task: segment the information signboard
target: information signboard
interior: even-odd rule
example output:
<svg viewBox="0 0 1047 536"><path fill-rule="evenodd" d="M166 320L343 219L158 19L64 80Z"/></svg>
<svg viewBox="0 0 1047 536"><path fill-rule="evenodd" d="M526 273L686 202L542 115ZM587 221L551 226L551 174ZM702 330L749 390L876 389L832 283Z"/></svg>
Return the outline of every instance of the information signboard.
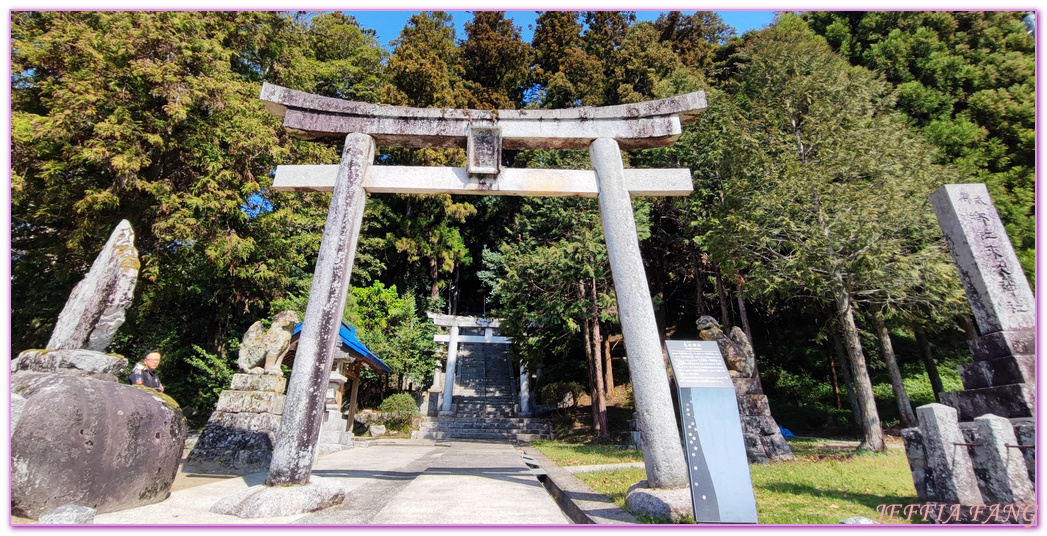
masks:
<svg viewBox="0 0 1047 536"><path fill-rule="evenodd" d="M757 512L734 386L716 342L712 341L665 341L678 390L695 519L699 523L757 523Z"/></svg>

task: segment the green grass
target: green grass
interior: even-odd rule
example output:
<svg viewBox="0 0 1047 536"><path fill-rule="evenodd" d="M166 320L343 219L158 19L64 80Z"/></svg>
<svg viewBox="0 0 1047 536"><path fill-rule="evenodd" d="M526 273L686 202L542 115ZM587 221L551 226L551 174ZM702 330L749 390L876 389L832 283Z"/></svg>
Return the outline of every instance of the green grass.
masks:
<svg viewBox="0 0 1047 536"><path fill-rule="evenodd" d="M636 450L631 450L615 445L583 444L552 440L537 440L530 443L559 466L574 466L597 465L626 463L643 461L642 451Z"/></svg>
<svg viewBox="0 0 1047 536"><path fill-rule="evenodd" d="M877 504L916 504L917 498L906 458L902 449L889 449L886 454L853 455L853 448L830 442L806 440L789 440L798 461L750 466L759 520L765 524L835 524L847 517L862 516L878 520ZM602 463L622 463L617 452L635 453L639 461L639 451L628 451L612 446L567 444L554 442L544 442L533 445L559 464L558 459L580 461L569 465L586 465ZM628 487L646 478L645 470L638 468L575 474L596 491L605 495L623 508ZM584 450L585 454L571 455L572 450Z"/></svg>

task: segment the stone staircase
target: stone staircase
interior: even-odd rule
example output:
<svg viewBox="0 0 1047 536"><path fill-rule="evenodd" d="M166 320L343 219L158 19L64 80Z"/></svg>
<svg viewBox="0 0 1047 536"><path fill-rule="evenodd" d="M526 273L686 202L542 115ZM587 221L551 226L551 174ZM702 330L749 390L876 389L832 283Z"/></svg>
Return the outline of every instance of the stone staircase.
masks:
<svg viewBox="0 0 1047 536"><path fill-rule="evenodd" d="M511 384L513 377L510 369L509 350L507 345L467 343L459 345L457 358L461 364L459 377L455 387L455 415L450 417L424 417L418 431L412 433L412 438L442 440L470 439L483 440L507 440L528 441L536 439L553 439L552 425L546 420L517 416L515 395Z"/></svg>

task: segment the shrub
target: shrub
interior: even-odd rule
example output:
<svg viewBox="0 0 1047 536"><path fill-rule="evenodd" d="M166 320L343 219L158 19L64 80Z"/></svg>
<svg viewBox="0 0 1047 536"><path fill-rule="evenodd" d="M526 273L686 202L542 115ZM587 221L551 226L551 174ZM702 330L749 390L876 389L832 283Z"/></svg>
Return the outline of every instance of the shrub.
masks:
<svg viewBox="0 0 1047 536"><path fill-rule="evenodd" d="M400 431L410 427L412 418L418 414L418 408L417 403L409 393L398 393L388 397L380 404L379 409L388 416L386 423L387 427Z"/></svg>
<svg viewBox="0 0 1047 536"><path fill-rule="evenodd" d="M549 405L559 409L561 404L570 394L571 400L570 407L576 407L579 399L586 390L582 385L576 382L554 382L545 385L540 388L538 394L538 399L541 404Z"/></svg>

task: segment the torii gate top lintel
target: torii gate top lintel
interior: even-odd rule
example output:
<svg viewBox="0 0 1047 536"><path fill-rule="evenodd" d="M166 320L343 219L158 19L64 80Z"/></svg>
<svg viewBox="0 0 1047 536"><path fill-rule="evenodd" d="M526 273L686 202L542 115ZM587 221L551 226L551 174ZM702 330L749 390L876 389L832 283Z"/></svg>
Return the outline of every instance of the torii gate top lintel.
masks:
<svg viewBox="0 0 1047 536"><path fill-rule="evenodd" d="M638 149L668 146L675 142L681 132L681 126L695 121L707 105L704 90L664 99L612 106L557 109L488 110L402 107L359 102L320 96L264 82L260 97L270 113L283 119L284 125L293 135L305 139L341 136L354 132L370 135L378 146L418 147L466 147L469 128L495 126L500 129L501 145L507 149L587 149L593 140L599 138L614 138L622 149Z"/></svg>

